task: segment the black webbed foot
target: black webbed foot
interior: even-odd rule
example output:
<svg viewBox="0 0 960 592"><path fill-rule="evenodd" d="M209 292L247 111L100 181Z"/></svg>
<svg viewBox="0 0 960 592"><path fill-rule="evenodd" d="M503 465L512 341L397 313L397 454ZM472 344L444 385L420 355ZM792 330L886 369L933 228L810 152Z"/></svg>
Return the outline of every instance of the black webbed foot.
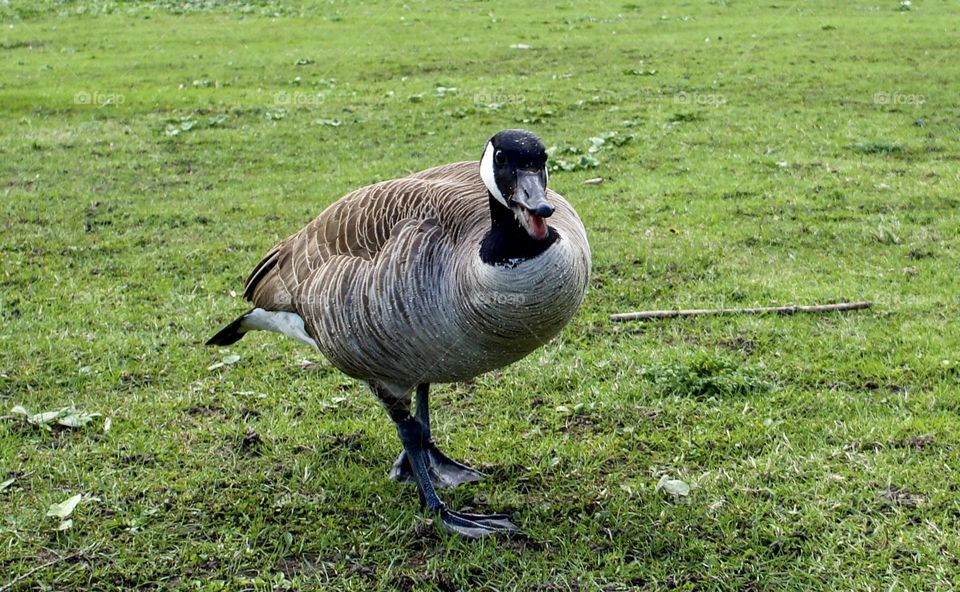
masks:
<svg viewBox="0 0 960 592"><path fill-rule="evenodd" d="M471 539L477 539L496 534L508 534L518 532L520 528L509 520L509 516L505 514L499 514L483 515L452 511L443 506L437 514L437 519L444 530Z"/></svg>
<svg viewBox="0 0 960 592"><path fill-rule="evenodd" d="M436 447L432 441L424 446L428 472L432 483L435 487L443 489L452 489L462 484L481 480L487 475L459 462L452 460ZM399 482L417 483L404 450L395 462L389 473L390 478Z"/></svg>

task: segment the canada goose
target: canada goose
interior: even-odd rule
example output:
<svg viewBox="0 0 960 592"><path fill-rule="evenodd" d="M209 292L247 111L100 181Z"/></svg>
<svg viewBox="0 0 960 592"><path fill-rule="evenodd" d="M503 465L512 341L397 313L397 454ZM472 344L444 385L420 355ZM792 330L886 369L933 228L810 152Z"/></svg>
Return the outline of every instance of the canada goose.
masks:
<svg viewBox="0 0 960 592"><path fill-rule="evenodd" d="M368 383L395 423L404 449L389 474L395 480L416 482L423 502L446 530L471 538L518 529L505 514L478 515L452 511L438 497L434 487L451 488L486 476L445 456L431 439L428 393L430 383L462 381L521 359L558 334L579 308L587 288L591 256L584 228L574 209L557 193L547 190L546 152L543 143L529 131L505 129L488 140L480 161L449 164L353 191L330 206L303 229L275 246L248 277L243 295L256 306L209 339L208 345L230 345L252 330L277 331L318 349L344 373ZM412 391L417 390L415 411L411 417Z"/></svg>

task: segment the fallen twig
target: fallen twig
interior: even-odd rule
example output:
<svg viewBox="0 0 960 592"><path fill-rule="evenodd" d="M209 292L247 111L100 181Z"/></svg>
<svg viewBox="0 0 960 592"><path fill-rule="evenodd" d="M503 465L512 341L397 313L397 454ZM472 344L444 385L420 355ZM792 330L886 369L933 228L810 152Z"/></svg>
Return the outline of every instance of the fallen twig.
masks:
<svg viewBox="0 0 960 592"><path fill-rule="evenodd" d="M25 572L17 576L12 580L4 585L0 586L0 592L6 592L14 587L14 586L35 574L61 562L68 561L84 556L98 545L98 543L94 543L83 549L67 555L57 557Z"/></svg>
<svg viewBox="0 0 960 592"><path fill-rule="evenodd" d="M670 318L685 316L748 314L774 314L817 313L866 309L872 306L872 302L868 301L854 302L804 306L796 305L776 307L738 308L706 309L684 309L634 312L609 315L610 320L617 322L625 321Z"/></svg>

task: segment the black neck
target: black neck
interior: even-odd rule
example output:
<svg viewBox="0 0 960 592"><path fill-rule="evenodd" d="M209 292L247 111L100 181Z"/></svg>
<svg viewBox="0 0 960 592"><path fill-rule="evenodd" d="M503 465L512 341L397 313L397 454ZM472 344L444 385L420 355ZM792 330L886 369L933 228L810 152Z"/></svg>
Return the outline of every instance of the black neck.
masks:
<svg viewBox="0 0 960 592"><path fill-rule="evenodd" d="M512 211L491 195L489 199L491 218L491 229L485 236L481 244L480 253L481 259L484 263L492 265L512 265L537 256L544 252L559 238L559 234L552 228L548 228L548 236L542 240L538 240L531 237L516 218Z"/></svg>

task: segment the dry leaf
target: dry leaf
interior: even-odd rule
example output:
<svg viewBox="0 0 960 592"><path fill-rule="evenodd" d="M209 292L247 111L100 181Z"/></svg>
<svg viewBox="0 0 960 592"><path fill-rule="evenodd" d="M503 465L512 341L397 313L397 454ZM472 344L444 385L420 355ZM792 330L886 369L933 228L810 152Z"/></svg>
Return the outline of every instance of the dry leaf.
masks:
<svg viewBox="0 0 960 592"><path fill-rule="evenodd" d="M659 481L655 489L664 491L675 497L684 497L689 495L690 487L685 481L678 479L671 479L664 475Z"/></svg>
<svg viewBox="0 0 960 592"><path fill-rule="evenodd" d="M82 494L78 494L59 503L51 504L46 515L52 517L56 517L64 520L70 516L82 499Z"/></svg>

